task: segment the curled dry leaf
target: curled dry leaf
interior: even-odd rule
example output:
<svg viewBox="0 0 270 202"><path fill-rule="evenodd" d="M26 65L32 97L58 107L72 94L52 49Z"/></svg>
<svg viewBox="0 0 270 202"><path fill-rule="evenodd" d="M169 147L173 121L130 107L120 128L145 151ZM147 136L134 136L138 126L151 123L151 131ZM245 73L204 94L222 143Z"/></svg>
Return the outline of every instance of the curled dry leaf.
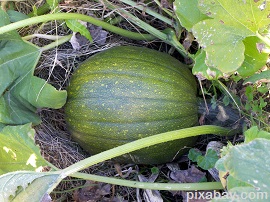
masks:
<svg viewBox="0 0 270 202"><path fill-rule="evenodd" d="M74 201L77 202L94 202L98 201L106 196L111 194L111 185L103 183L99 183L91 181L87 181L84 188L79 189L74 192Z"/></svg>
<svg viewBox="0 0 270 202"><path fill-rule="evenodd" d="M195 183L200 181L205 175L206 174L198 169L193 165L189 168L186 170L180 170L178 166L176 165L174 165L172 166L171 164L166 166L171 170L170 174L170 178L175 182L182 183ZM206 191L192 191L188 192L184 191L176 191L178 192L172 191L172 194L175 195L181 195L183 198L183 202L205 202L209 200L204 198L206 196L204 195L209 193L209 191L205 192ZM195 198L190 196L195 196L196 194L204 197L200 198Z"/></svg>
<svg viewBox="0 0 270 202"><path fill-rule="evenodd" d="M191 167L186 170L174 170L170 172L170 178L176 182L183 183L192 183L199 182L205 175L205 173L196 168L193 164Z"/></svg>
<svg viewBox="0 0 270 202"><path fill-rule="evenodd" d="M186 51L188 51L192 45L192 44L195 39L192 33L191 32L187 32L185 38L183 42L183 45Z"/></svg>
<svg viewBox="0 0 270 202"><path fill-rule="evenodd" d="M120 164L116 163L115 162L114 166L118 174L121 178L125 178L129 177L130 174L135 172L136 174L137 172L135 169L134 171L132 167L127 168L129 169L122 170L122 168Z"/></svg>

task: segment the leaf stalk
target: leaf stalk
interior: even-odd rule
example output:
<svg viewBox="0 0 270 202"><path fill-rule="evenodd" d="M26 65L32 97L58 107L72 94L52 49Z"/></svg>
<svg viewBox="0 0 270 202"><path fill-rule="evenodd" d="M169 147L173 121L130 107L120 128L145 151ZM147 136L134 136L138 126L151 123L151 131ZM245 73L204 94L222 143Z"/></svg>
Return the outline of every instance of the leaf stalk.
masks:
<svg viewBox="0 0 270 202"><path fill-rule="evenodd" d="M13 23L0 27L0 34L4 34L4 33L31 25L35 24L49 21L54 20L67 20L71 19L80 20L91 23L97 26L101 26L102 28L125 37L136 40L152 40L156 39L156 37L150 34L143 34L126 30L123 29L112 25L108 23L101 21L90 16L82 15L84 14L72 13L55 13L53 14L49 14L33 17Z"/></svg>
<svg viewBox="0 0 270 202"><path fill-rule="evenodd" d="M90 174L80 173L75 173L69 176L82 179L100 182L122 186L137 188L143 189L158 190L162 190L177 191L182 190L180 191L209 190L214 190L223 189L222 183L218 182L211 182L191 183L160 183L156 182L152 183L148 182L141 182L128 180L118 179L110 177L99 176Z"/></svg>
<svg viewBox="0 0 270 202"><path fill-rule="evenodd" d="M141 139L122 145L100 153L90 157L72 165L69 167L63 170L63 175L68 176L87 168L98 163L108 160L127 153L157 144L183 138L202 135L203 134L217 134L226 136L229 135L233 135L229 129L217 126L206 125L204 126L198 126L167 132L155 135Z"/></svg>

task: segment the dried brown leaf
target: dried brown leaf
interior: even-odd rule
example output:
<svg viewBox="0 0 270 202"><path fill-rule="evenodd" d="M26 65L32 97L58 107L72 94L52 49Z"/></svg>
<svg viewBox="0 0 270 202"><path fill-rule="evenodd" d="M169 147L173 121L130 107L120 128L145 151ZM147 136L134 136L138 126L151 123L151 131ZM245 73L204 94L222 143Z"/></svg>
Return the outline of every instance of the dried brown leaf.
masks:
<svg viewBox="0 0 270 202"><path fill-rule="evenodd" d="M182 183L192 183L199 182L205 175L205 173L196 168L193 164L191 167L186 170L179 170L171 171L170 176L171 179L177 182Z"/></svg>
<svg viewBox="0 0 270 202"><path fill-rule="evenodd" d="M85 187L78 190L74 192L74 198L75 202L95 202L103 198L104 196L112 194L111 193L111 185L108 184L90 181L88 181L85 183Z"/></svg>

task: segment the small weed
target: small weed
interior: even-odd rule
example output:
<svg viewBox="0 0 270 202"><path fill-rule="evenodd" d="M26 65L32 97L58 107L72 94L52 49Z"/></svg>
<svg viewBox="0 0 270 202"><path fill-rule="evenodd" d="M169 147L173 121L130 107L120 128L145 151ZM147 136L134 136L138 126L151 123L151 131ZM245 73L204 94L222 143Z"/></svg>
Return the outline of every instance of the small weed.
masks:
<svg viewBox="0 0 270 202"><path fill-rule="evenodd" d="M245 110L248 115L252 125L260 125L264 127L267 126L267 119L269 112L267 112L265 108L267 107L267 101L269 98L269 91L270 91L269 87L265 84L261 84L260 86L256 85L251 85L247 86L245 90L246 102L244 106Z"/></svg>

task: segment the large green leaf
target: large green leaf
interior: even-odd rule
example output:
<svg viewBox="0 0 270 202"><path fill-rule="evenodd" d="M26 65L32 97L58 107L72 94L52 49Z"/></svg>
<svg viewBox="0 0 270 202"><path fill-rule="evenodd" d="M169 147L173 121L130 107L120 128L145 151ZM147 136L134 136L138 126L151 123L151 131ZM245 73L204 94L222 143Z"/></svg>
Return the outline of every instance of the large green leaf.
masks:
<svg viewBox="0 0 270 202"><path fill-rule="evenodd" d="M260 53L257 48L257 44L263 43L262 42L259 38L252 36L254 37L247 37L247 38L243 40L243 42L245 46L245 58L243 63L237 71L242 77L252 76L255 73L259 70L265 65L268 58L268 54L266 53Z"/></svg>
<svg viewBox="0 0 270 202"><path fill-rule="evenodd" d="M0 133L1 131L5 126L4 124L0 123Z"/></svg>
<svg viewBox="0 0 270 202"><path fill-rule="evenodd" d="M216 166L219 170L228 172L232 178L227 178L227 184L231 184L228 188L230 193L240 193L246 190L251 191L255 193L259 192L268 194L270 197L270 183L269 179L270 173L270 150L269 152L270 144L270 140L262 138L257 138L247 143L238 145L228 148L228 151L226 151L226 155L221 158L217 163ZM231 183L230 180L231 179L236 183ZM264 201L262 200L251 200L254 201ZM247 186L243 186L244 183Z"/></svg>
<svg viewBox="0 0 270 202"><path fill-rule="evenodd" d="M205 63L206 56L206 52L203 50L198 54L196 55L195 59L195 63L192 69L192 73L198 77L201 80L205 79L212 80L218 79L218 78L223 76L223 73L219 70L216 69L212 67L207 66Z"/></svg>
<svg viewBox="0 0 270 202"><path fill-rule="evenodd" d="M245 37L241 34L239 29L232 27L221 22L216 20L206 20L199 23L194 26L194 34L198 40L200 44L206 52L206 59L205 61L208 66L213 67L226 73L233 72L243 63L244 59L244 53L245 47L242 41Z"/></svg>
<svg viewBox="0 0 270 202"><path fill-rule="evenodd" d="M256 126L254 126L252 127L246 131L245 130L244 136L245 134L245 143L247 143L257 138L264 138L270 140L270 133L266 131L262 130L258 130L260 129Z"/></svg>
<svg viewBox="0 0 270 202"><path fill-rule="evenodd" d="M6 91L11 88L11 86L19 77L23 77L28 74L33 74L34 68L40 56L41 52L39 48L29 43L24 42L18 35L11 34L6 34L0 35L0 56L1 54L0 61L0 95Z"/></svg>
<svg viewBox="0 0 270 202"><path fill-rule="evenodd" d="M198 9L197 4L198 4L198 0L175 0L174 3L174 7L176 15L180 22L182 26L186 28L187 30L191 31L192 27L197 23L201 21L209 18L208 16L204 14Z"/></svg>
<svg viewBox="0 0 270 202"><path fill-rule="evenodd" d="M199 0L198 6L202 13L206 14L213 19L207 19L196 24L192 29L195 36L206 52L206 63L207 65L218 69L225 73L230 73L236 71L243 63L245 58L244 55L245 47L243 40L247 37L256 35L258 31L266 28L269 24L269 9L268 2L260 0L256 1L215 0Z"/></svg>
<svg viewBox="0 0 270 202"><path fill-rule="evenodd" d="M0 8L0 18L1 18L0 22L0 26L3 26L9 24L10 22L9 16L3 11L1 7ZM16 33L16 31L12 31L15 33Z"/></svg>
<svg viewBox="0 0 270 202"><path fill-rule="evenodd" d="M8 10L7 13L9 16L11 22L15 22L29 18L30 17L25 14L17 11L12 10Z"/></svg>
<svg viewBox="0 0 270 202"><path fill-rule="evenodd" d="M29 201L51 201L50 198L49 193L53 187L55 187L58 183L57 179L60 175L56 173L42 173L27 171L20 171L16 172L12 172L0 176L0 202L7 202L11 201L16 202Z"/></svg>
<svg viewBox="0 0 270 202"><path fill-rule="evenodd" d="M39 170L44 166L48 164L43 158L40 153L39 147L35 145L34 138L35 131L32 128L30 123L25 125L17 126L8 126L4 127L0 133L0 174L6 173L8 172L20 170L33 170L31 171Z"/></svg>
<svg viewBox="0 0 270 202"><path fill-rule="evenodd" d="M20 35L15 31L0 35L0 113L0 123L7 125L10 124L12 125L23 124L31 122L37 125L40 121L39 117L35 114L37 108L47 107L54 108L60 108L65 104L66 96L66 91L57 91L55 88L48 84L43 80L33 76L35 67L40 57L41 49L34 45L21 39ZM0 15L5 21L1 21L0 25L9 24L8 16L4 11L0 10Z"/></svg>
<svg viewBox="0 0 270 202"><path fill-rule="evenodd" d="M53 108L59 108L63 106L66 100L66 91L57 91L53 86L49 85L46 81L29 74L20 80L16 80L11 89L6 92L0 99L0 122L7 124L24 124L29 122L33 122L35 124L39 123L40 118L35 114L36 108L48 107Z"/></svg>
<svg viewBox="0 0 270 202"><path fill-rule="evenodd" d="M226 192L225 192L221 195L220 193L219 197L216 197L210 201L213 202L268 202L269 200L269 196L267 192L261 192L251 187L239 187L235 188L230 190L232 191Z"/></svg>
<svg viewBox="0 0 270 202"><path fill-rule="evenodd" d="M249 0L244 1L226 0L199 0L199 9L210 17L222 22L227 25L238 28L243 33L249 34L256 33L260 29L269 26L269 17L268 19L269 12L269 8L266 1L262 0L255 0L257 1Z"/></svg>

